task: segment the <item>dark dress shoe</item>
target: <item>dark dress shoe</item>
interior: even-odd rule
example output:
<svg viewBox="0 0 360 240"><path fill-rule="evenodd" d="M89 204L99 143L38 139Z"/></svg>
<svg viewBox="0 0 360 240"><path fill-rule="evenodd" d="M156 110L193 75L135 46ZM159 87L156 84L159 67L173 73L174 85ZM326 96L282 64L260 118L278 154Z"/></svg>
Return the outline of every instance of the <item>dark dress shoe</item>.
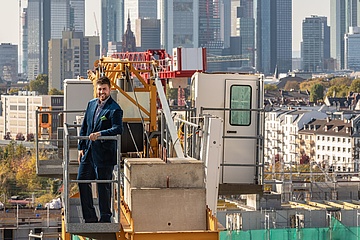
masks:
<svg viewBox="0 0 360 240"><path fill-rule="evenodd" d="M85 223L96 223L99 221L96 219L85 219Z"/></svg>
<svg viewBox="0 0 360 240"><path fill-rule="evenodd" d="M111 223L111 220L109 219L100 219L100 221L98 222L103 223Z"/></svg>

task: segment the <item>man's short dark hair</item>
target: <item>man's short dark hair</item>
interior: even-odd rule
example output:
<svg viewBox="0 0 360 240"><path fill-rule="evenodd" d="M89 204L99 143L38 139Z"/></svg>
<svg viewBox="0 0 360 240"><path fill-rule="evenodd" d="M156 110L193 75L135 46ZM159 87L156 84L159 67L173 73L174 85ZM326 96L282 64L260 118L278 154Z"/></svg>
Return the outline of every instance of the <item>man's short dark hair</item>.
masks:
<svg viewBox="0 0 360 240"><path fill-rule="evenodd" d="M110 87L111 87L110 79L106 76L102 76L104 77L100 77L96 82L97 85L101 85L106 84Z"/></svg>

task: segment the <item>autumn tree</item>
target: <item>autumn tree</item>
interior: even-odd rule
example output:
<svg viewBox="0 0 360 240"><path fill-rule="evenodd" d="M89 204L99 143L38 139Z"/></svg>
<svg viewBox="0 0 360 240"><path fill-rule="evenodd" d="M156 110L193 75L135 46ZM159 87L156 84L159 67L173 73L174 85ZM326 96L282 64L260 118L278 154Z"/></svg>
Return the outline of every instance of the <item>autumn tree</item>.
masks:
<svg viewBox="0 0 360 240"><path fill-rule="evenodd" d="M287 82L284 87L284 90L288 91L293 90L297 91L297 89L298 91L300 87L298 82L296 81L287 81Z"/></svg>
<svg viewBox="0 0 360 240"><path fill-rule="evenodd" d="M41 95L46 95L48 92L48 76L45 74L41 74L37 76L36 80L34 80L30 81L30 91L36 91Z"/></svg>
<svg viewBox="0 0 360 240"><path fill-rule="evenodd" d="M264 85L264 90L269 91L274 91L278 90L277 86L274 84L268 84Z"/></svg>
<svg viewBox="0 0 360 240"><path fill-rule="evenodd" d="M64 95L64 92L55 88L51 88L53 89L50 89L48 94L51 95Z"/></svg>
<svg viewBox="0 0 360 240"><path fill-rule="evenodd" d="M351 79L350 79L346 77L339 77L332 79L330 82L330 86L342 86L340 85L350 86L352 82Z"/></svg>
<svg viewBox="0 0 360 240"><path fill-rule="evenodd" d="M334 85L329 88L326 94L326 96L331 97L343 97L347 96L349 91L349 87L345 85L341 85L337 86Z"/></svg>
<svg viewBox="0 0 360 240"><path fill-rule="evenodd" d="M349 90L353 92L360 93L360 79L357 79L353 80L350 86L350 89Z"/></svg>
<svg viewBox="0 0 360 240"><path fill-rule="evenodd" d="M314 84L311 89L310 92L310 101L312 102L316 102L323 99L324 95L324 87L320 84Z"/></svg>

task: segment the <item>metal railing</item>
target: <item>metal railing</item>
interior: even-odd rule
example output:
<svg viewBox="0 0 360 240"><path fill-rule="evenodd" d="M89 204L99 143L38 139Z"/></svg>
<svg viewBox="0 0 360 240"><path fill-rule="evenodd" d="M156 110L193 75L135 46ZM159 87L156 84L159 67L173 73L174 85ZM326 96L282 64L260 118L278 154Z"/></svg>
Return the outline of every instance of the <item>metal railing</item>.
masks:
<svg viewBox="0 0 360 240"><path fill-rule="evenodd" d="M112 190L111 194L112 204L111 202L113 217L115 214L115 222L120 223L120 197L121 179L120 172L121 150L121 135L111 136L101 136L96 140L117 140L117 165L113 172L113 180L71 180L69 172L69 159L70 155L69 146L71 140L87 140L90 138L87 136L70 136L68 130L69 127L79 127L80 125L64 123L64 132L65 136L64 141L64 154L63 171L64 193L65 219L66 223L70 223L70 216L69 212L70 206L70 183L112 183ZM116 215L114 210L115 204L115 198L117 201L117 208ZM116 190L116 199L114 193Z"/></svg>

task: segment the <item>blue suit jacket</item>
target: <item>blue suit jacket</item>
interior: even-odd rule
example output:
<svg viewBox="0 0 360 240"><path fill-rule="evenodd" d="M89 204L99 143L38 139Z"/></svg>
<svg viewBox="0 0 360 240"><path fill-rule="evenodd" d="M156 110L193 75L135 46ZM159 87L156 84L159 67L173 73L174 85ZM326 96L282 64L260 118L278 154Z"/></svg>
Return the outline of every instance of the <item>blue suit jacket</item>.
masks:
<svg viewBox="0 0 360 240"><path fill-rule="evenodd" d="M80 136L88 136L94 132L100 132L102 136L114 136L118 134L122 134L123 128L122 120L123 112L119 105L110 97L107 101L100 113L95 124L93 120L97 105L98 98L90 100L88 104L80 132ZM98 140L94 141L88 140L80 140L78 145L78 149L85 151L81 161L88 161L92 159L93 163L98 167L105 166L109 166L117 164L116 159L117 161L116 152L117 154L116 141L114 140Z"/></svg>

